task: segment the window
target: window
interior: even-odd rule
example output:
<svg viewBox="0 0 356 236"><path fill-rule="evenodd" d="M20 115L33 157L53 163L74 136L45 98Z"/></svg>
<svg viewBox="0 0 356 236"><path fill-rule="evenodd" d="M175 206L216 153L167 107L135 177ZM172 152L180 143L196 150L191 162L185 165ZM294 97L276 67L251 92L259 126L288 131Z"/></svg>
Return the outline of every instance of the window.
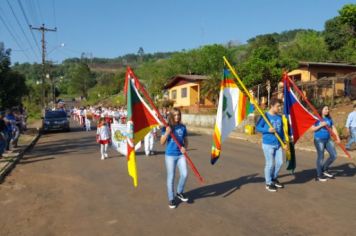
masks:
<svg viewBox="0 0 356 236"><path fill-rule="evenodd" d="M182 98L186 98L187 96L187 88L182 88L181 91L181 96Z"/></svg>
<svg viewBox="0 0 356 236"><path fill-rule="evenodd" d="M177 91L176 90L172 90L171 93L171 99L176 99L177 95Z"/></svg>
<svg viewBox="0 0 356 236"><path fill-rule="evenodd" d="M321 72L317 73L317 79L320 79L324 77L332 77L336 76L336 73L328 73L324 72Z"/></svg>
<svg viewBox="0 0 356 236"><path fill-rule="evenodd" d="M291 76L294 81L301 81L301 74L296 74Z"/></svg>

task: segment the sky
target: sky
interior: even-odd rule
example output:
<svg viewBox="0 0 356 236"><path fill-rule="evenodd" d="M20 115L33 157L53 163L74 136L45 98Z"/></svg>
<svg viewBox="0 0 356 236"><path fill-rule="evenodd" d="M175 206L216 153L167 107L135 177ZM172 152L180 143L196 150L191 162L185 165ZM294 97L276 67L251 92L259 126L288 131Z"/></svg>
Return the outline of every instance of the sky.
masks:
<svg viewBox="0 0 356 236"><path fill-rule="evenodd" d="M41 63L41 35L39 31L30 31L28 23L36 27L44 23L46 27L53 28L57 27L57 32L46 32L47 52L46 59L58 63L67 58L80 57L83 52L88 56L97 57L114 58L129 53L136 53L141 46L146 53L177 51L187 50L214 43L224 44L231 40L244 43L249 39L257 35L301 28L306 29L323 30L325 21L338 15L338 11L344 4L356 2L349 0L149 0L0 0L0 42L4 43L6 48L12 48L11 62L34 62Z"/></svg>

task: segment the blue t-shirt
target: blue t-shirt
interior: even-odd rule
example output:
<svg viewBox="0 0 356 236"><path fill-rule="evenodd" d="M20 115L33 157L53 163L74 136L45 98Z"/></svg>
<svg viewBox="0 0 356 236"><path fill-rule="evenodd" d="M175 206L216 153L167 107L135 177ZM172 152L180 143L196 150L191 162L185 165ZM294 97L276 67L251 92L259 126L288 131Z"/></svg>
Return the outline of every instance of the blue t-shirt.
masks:
<svg viewBox="0 0 356 236"><path fill-rule="evenodd" d="M167 138L166 145L166 149L165 154L168 156L178 156L182 155L182 153L172 138L170 134ZM184 146L184 139L187 135L187 131L186 126L182 124L178 124L178 125L173 126L172 131L177 139L181 146ZM162 135L164 135L166 130L166 129L164 126L162 129Z"/></svg>
<svg viewBox="0 0 356 236"><path fill-rule="evenodd" d="M258 122L257 121L256 130L261 133L262 133L262 142L263 144L274 145L280 145L280 143L274 133L269 132L269 127L265 120L261 116ZM280 115L272 115L268 113L264 113L276 131L283 141L284 141L284 136L282 118Z"/></svg>
<svg viewBox="0 0 356 236"><path fill-rule="evenodd" d="M326 127L323 127L314 132L314 137L315 139L319 139L328 140L330 138L330 134ZM324 117L322 121L325 121L330 128L333 126L333 122L332 119L328 118L329 117ZM314 126L318 126L320 125L320 121L316 121L318 122L315 122Z"/></svg>

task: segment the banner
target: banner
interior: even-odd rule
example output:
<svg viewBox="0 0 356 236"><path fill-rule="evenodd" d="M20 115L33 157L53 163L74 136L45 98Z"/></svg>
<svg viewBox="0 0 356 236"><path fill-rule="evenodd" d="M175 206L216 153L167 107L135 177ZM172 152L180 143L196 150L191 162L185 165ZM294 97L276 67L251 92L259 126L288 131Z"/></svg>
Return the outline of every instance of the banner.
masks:
<svg viewBox="0 0 356 236"><path fill-rule="evenodd" d="M111 124L111 138L112 142L111 144L113 149L114 149L120 153L121 154L125 156L127 155L127 133L128 135L127 129L127 125L125 124ZM141 142L138 142L135 147L135 150L137 150L141 148Z"/></svg>

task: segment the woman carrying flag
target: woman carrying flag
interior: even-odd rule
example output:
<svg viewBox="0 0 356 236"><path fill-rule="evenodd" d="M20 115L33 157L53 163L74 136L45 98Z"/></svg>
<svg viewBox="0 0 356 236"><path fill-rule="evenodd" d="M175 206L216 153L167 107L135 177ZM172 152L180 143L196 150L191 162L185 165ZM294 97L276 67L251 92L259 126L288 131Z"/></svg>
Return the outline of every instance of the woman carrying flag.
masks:
<svg viewBox="0 0 356 236"><path fill-rule="evenodd" d="M175 170L177 166L180 173L180 177L177 188L177 192L176 197L182 201L187 203L188 199L183 192L187 177L188 174L186 160L183 153L185 153L188 146L187 131L186 126L181 123L181 111L175 107L168 117L168 122L169 126L162 129L161 144L166 144L165 158L165 162L167 171L167 188L169 203L169 208L173 209L177 207L174 194L174 186ZM180 150L179 148L170 135L172 131L175 136L182 147Z"/></svg>
<svg viewBox="0 0 356 236"><path fill-rule="evenodd" d="M317 121L312 127L312 131L314 131L314 144L316 148L317 152L316 168L317 172L317 176L316 180L323 182L327 181L327 178L334 178L334 175L328 172L330 166L336 159L337 155L334 143L332 140L329 132L325 126L329 126L332 130L336 137L336 142L340 144L340 139L337 131L335 127L332 119L330 115L328 106L323 106L320 112L322 119L321 121ZM324 162L324 152L326 149L329 154L329 158Z"/></svg>

